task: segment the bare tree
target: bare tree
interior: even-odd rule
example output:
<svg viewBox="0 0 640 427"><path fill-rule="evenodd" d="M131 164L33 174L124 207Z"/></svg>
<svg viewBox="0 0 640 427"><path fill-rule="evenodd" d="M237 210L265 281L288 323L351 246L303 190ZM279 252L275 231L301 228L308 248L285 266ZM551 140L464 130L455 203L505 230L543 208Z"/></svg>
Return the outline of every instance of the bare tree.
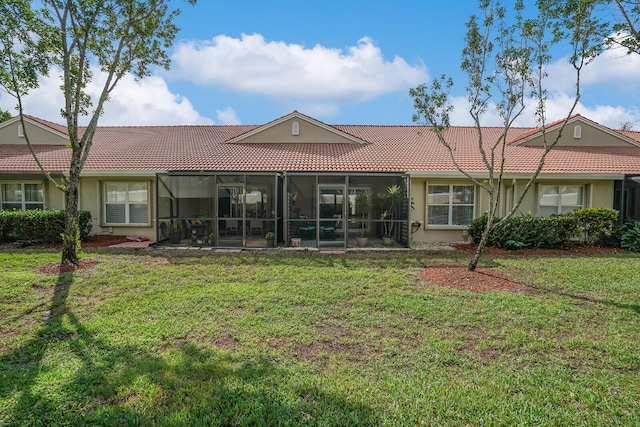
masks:
<svg viewBox="0 0 640 427"><path fill-rule="evenodd" d="M178 30L173 22L180 9L169 9L170 0L41 0L41 8L32 13L29 7L30 2L21 0L0 0L0 6L19 4L21 9L30 11L28 15L12 14L13 28L2 28L7 34L2 40L24 34L30 34L23 44L13 44L9 51L3 52L4 66L3 85L16 97L24 131L22 97L38 82L32 78L46 70L47 66L55 66L61 70L64 102L61 113L66 123L71 151L70 166L61 182L55 181L39 161L26 132L25 137L38 164L47 178L65 194L65 227L61 265L74 265L78 263L78 186L82 169L89 155L97 125L105 103L123 76L130 73L139 78L149 75L151 66L168 68L170 64L166 51L173 41ZM98 99L92 99L85 89L93 78L95 66L105 75ZM88 117L88 124L80 133L79 118ZM192 5L197 0L186 0Z"/></svg>
<svg viewBox="0 0 640 427"><path fill-rule="evenodd" d="M486 171L487 179L482 179L462 168L456 155L456 141L449 139L445 130L450 126L450 114L453 108L449 101L453 80L443 75L428 87L424 84L410 90L416 111L413 121L431 127L441 145L445 147L455 168L488 195L488 220L477 249L468 266L470 272L475 269L492 232L515 213L544 166L547 155L557 143L580 98L580 79L583 68L601 50L601 39L597 37L600 22L593 17L595 2L587 0L538 0L536 17L524 19L524 1L516 1L513 8L507 9L499 0L480 0L479 4L481 16L472 16L467 24L466 43L462 53L462 69L468 75L469 81L466 87L468 102L477 137L477 150ZM535 116L541 131L543 146L537 167L504 217L499 221L495 221L500 202L509 132L515 120L524 114L530 99L534 102ZM552 137L546 133L546 109L545 66L551 61L550 48L561 42L571 47L570 61L575 73L575 90L573 103L559 127L559 131ZM490 108L499 115L503 129L495 140L485 140L481 122ZM513 10L514 16L508 16L508 10Z"/></svg>

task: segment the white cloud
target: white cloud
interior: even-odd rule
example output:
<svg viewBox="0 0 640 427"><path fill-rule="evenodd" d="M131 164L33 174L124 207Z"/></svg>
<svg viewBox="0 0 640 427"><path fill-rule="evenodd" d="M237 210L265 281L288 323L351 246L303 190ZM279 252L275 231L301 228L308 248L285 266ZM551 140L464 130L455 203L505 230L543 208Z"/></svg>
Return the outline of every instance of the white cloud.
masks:
<svg viewBox="0 0 640 427"><path fill-rule="evenodd" d="M640 108L626 108L622 106L598 105L591 107L579 102L572 114L579 114L610 128L619 129L624 122L631 122L636 130L640 129ZM567 93L555 92L548 97L546 105L546 119L547 123L566 117L575 99ZM473 122L469 112L469 105L466 97L451 97L450 102L455 107L451 115L451 124L459 126L472 126ZM534 115L534 104L530 99L527 108L521 117L515 122L513 126L530 127L537 126ZM481 122L482 126L503 126L503 122L495 110L495 104L490 104Z"/></svg>
<svg viewBox="0 0 640 427"><path fill-rule="evenodd" d="M296 44L272 41L268 42L259 34L242 35L240 39L220 35L209 41L191 41L178 44L172 56L173 65L171 76L203 85L214 85L245 93L265 94L284 101L303 100L307 103L318 101L325 106L346 101L364 102L382 94L405 90L427 80L428 76L424 65L411 66L403 59L396 56L391 62L384 59L381 51L370 38L362 38L357 45L349 47L345 50L330 48L319 45L309 48Z"/></svg>
<svg viewBox="0 0 640 427"><path fill-rule="evenodd" d="M637 90L640 86L640 55L624 55L624 51L620 49L613 49L605 51L592 62L584 67L581 77L581 83L584 88L601 85L618 90ZM566 57L549 65L546 70L548 75L545 83L550 90L567 91L574 90L575 84L575 71Z"/></svg>
<svg viewBox="0 0 640 427"><path fill-rule="evenodd" d="M112 93L110 99L104 106L104 112L98 123L103 126L110 125L165 125L188 124L213 124L212 120L202 116L194 109L189 100L171 92L163 78L156 76L152 76L136 82L132 76L126 75L119 83ZM52 71L49 77L41 78L40 87L32 91L24 100L24 111L28 114L56 122L61 122L60 110L64 104L63 94L60 88L61 72ZM87 90L93 99L97 101L105 76L99 69L93 68L94 78ZM14 112L15 100L4 94L0 100L0 105L7 105ZM82 118L81 125L88 124L88 118Z"/></svg>
<svg viewBox="0 0 640 427"><path fill-rule="evenodd" d="M223 110L216 109L217 122L218 124L231 125L237 125L241 124L241 121L238 117L234 109L230 107L228 107Z"/></svg>

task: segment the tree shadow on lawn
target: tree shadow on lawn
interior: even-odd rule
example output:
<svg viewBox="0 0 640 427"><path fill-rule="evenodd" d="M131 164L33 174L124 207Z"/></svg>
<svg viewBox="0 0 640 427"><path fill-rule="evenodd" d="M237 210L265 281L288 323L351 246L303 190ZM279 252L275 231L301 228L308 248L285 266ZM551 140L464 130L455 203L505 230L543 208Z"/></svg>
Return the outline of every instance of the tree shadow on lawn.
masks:
<svg viewBox="0 0 640 427"><path fill-rule="evenodd" d="M74 278L73 273L59 274L43 326L33 338L20 347L0 357L0 425L94 424L105 425L181 425L185 424L222 425L298 425L318 422L333 425L363 425L376 424L374 412L364 405L350 402L322 390L312 384L292 378L292 372L265 355L239 358L230 353L200 348L188 342L160 356L139 345L123 344L108 340L85 328L66 303ZM291 381L290 387L281 386Z"/></svg>
<svg viewBox="0 0 640 427"><path fill-rule="evenodd" d="M589 303L595 304L599 304L614 307L625 310L629 310L633 311L640 316L640 304L626 303L621 302L617 301L607 298L601 298L593 297L586 295L582 295L565 289L551 290L542 290L545 292L567 297L577 300Z"/></svg>

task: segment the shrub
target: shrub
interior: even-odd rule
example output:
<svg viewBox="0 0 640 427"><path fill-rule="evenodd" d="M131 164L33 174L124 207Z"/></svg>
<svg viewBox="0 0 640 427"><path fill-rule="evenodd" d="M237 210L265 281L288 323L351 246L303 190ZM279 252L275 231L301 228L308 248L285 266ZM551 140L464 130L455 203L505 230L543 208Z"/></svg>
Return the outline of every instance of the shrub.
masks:
<svg viewBox="0 0 640 427"><path fill-rule="evenodd" d="M565 216L539 217L533 217L529 214L518 217L512 217L506 220L501 226L494 229L487 242L488 246L511 249L566 246L575 233L577 223L577 219ZM486 212L482 217L474 219L469 227L469 233L474 242L478 244L488 220ZM499 222L501 218L496 217L494 222Z"/></svg>
<svg viewBox="0 0 640 427"><path fill-rule="evenodd" d="M571 212L565 216L570 217L577 218L577 228L581 242L587 245L602 244L612 232L615 223L618 219L618 211L614 209L604 208L587 208L583 209L578 209Z"/></svg>
<svg viewBox="0 0 640 427"><path fill-rule="evenodd" d="M630 250L640 252L640 221L634 223L633 227L629 227L622 235L620 244L622 248L626 248Z"/></svg>
<svg viewBox="0 0 640 427"><path fill-rule="evenodd" d="M599 241L600 245L612 247L621 247L621 240L624 233L628 231L629 228L625 224L620 225L616 224L612 228L611 232L602 236Z"/></svg>
<svg viewBox="0 0 640 427"><path fill-rule="evenodd" d="M65 212L62 210L36 210L20 211L0 211L0 240L5 241L26 240L28 241L39 240L58 243L62 241L62 235L64 231L64 224ZM92 228L91 215L89 211L79 211L79 229L80 239L83 240L87 238L91 232Z"/></svg>

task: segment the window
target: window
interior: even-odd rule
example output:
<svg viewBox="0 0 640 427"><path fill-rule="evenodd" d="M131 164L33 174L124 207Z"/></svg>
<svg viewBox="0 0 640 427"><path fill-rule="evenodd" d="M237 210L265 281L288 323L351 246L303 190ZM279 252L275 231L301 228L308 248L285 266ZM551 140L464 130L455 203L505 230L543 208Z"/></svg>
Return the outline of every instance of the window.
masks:
<svg viewBox="0 0 640 427"><path fill-rule="evenodd" d="M20 210L44 209L43 183L2 183L0 187L0 209L5 210L11 210L15 209Z"/></svg>
<svg viewBox="0 0 640 427"><path fill-rule="evenodd" d="M149 223L148 216L148 184L145 182L136 183L116 182L112 182L104 184L105 196L105 223L110 224L142 224L146 225Z"/></svg>
<svg viewBox="0 0 640 427"><path fill-rule="evenodd" d="M577 125L574 128L573 138L576 139L580 139L581 137L581 126Z"/></svg>
<svg viewBox="0 0 640 427"><path fill-rule="evenodd" d="M475 197L474 186L468 185L428 185L427 206L428 225L469 225L473 219Z"/></svg>
<svg viewBox="0 0 640 427"><path fill-rule="evenodd" d="M569 186L547 185L541 185L539 191L539 212L540 216L549 216L555 214L564 214L583 207L583 186Z"/></svg>

